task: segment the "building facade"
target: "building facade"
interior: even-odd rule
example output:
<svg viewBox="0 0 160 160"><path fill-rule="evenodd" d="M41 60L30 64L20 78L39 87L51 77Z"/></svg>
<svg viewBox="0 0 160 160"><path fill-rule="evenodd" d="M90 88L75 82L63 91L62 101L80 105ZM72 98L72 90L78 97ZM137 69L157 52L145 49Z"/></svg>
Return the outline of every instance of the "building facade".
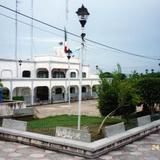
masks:
<svg viewBox="0 0 160 160"><path fill-rule="evenodd" d="M32 105L40 103L45 103L64 102L68 101L68 91L70 87L70 94L71 100L78 100L79 80L79 59L74 57L70 58L70 67L69 67L67 58L65 54L62 50L58 49L55 51L55 55L51 56L40 56L34 57L33 61L29 60L22 60L4 59L0 59L0 78L3 85L3 92L7 95L9 100L13 100L13 97L19 96L23 96L25 101L27 105ZM96 96L95 90L95 86L99 84L99 80L98 76L90 73L89 65L83 65L82 74L82 99L88 99Z"/></svg>

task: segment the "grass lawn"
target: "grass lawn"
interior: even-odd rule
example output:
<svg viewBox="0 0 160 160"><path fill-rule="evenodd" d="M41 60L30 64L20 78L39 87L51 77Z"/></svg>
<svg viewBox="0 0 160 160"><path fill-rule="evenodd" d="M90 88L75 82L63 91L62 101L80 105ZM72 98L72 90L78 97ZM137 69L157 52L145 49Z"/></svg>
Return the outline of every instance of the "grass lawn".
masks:
<svg viewBox="0 0 160 160"><path fill-rule="evenodd" d="M35 119L28 121L28 123L27 130L30 131L34 132L39 133L50 135L54 135L55 134L55 130L56 126L67 127L77 128L77 119L78 117L74 115L60 115L62 116L57 116L40 119ZM103 117L97 117L81 116L81 129L85 127L88 127L92 137L92 140L98 139L102 137L102 135L96 135L98 128L101 123L103 119ZM107 121L106 119L105 126L108 125L109 125L121 122L122 120L118 118L109 118Z"/></svg>

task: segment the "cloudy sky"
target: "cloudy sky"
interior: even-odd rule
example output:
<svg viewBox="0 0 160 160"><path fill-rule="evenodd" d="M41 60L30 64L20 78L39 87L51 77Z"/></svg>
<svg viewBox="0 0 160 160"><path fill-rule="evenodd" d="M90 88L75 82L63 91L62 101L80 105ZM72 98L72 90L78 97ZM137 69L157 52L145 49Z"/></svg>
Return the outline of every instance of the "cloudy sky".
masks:
<svg viewBox="0 0 160 160"><path fill-rule="evenodd" d="M85 29L86 37L92 40L123 50L137 54L146 56L160 60L160 0L136 0L132 1L126 0L99 0L101 1L93 0L69 0L69 4L68 23L67 27L69 31L79 35L81 34L81 28L76 13L77 10L83 3L90 13ZM104 70L109 71L114 71L118 62L121 66L123 72L130 73L134 70L141 72L145 72L145 69L151 70L160 71L159 61L157 60L148 59L132 56L109 49L87 42L86 43L87 47L86 48L85 60L91 67L94 72L96 64L97 65ZM34 5L33 10L34 14L34 18L38 19L59 28L63 29L66 23L65 18L65 0L34 0ZM64 33L38 23L34 21L34 45L33 49L34 55L50 54L50 55L54 53L54 49L58 44L58 42L63 41ZM0 7L0 49L0 58L14 58L15 31L15 21L6 17L7 16L14 18L15 14ZM30 33L31 27L19 22L18 25L18 59L30 59ZM30 16L31 14L31 0L19 0L18 11ZM68 36L69 46L77 57L79 53L75 50L80 47L80 39L69 35ZM15 9L15 0L1 0L0 4L10 8ZM19 20L30 24L30 20L21 16L17 16Z"/></svg>

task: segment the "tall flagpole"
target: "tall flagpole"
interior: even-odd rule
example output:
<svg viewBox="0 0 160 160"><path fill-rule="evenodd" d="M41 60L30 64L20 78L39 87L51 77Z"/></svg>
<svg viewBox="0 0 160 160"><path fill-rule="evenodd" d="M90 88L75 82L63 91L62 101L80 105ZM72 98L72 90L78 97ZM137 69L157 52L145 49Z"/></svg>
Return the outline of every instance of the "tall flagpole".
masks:
<svg viewBox="0 0 160 160"><path fill-rule="evenodd" d="M17 39L18 35L18 24L17 17L18 13L17 15L18 5L18 0L16 0L16 8L15 21L15 54L14 58L16 61L16 78L18 78L18 63L17 50L17 45L18 37Z"/></svg>
<svg viewBox="0 0 160 160"><path fill-rule="evenodd" d="M30 48L31 60L33 60L33 0L31 0L31 18L32 16L31 23L31 30L30 34L31 38L31 43Z"/></svg>
<svg viewBox="0 0 160 160"><path fill-rule="evenodd" d="M68 6L69 2L70 1L66 0L66 7L65 12L66 10L65 17L66 15L65 19L66 17L65 21L66 19L66 24L65 24L67 28L68 22L68 11L69 13Z"/></svg>
<svg viewBox="0 0 160 160"><path fill-rule="evenodd" d="M67 45L69 44L65 44L64 43L65 47L67 47L67 50L65 50L65 53L67 53L68 63L68 87L67 85L68 91L68 106L69 110L68 113L69 111L68 115L72 114L71 113L71 106L70 101L71 103L70 88L70 61L71 55L70 57L71 51L68 47ZM68 15L69 11L68 8L69 0L66 0L65 16L65 43L67 43L67 34L68 20Z"/></svg>

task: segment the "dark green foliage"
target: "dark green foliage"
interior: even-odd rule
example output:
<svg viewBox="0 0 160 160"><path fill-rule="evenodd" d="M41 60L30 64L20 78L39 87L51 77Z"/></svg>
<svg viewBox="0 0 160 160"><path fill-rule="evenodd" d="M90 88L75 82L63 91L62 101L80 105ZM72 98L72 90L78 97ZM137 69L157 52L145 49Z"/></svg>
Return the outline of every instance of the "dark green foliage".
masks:
<svg viewBox="0 0 160 160"><path fill-rule="evenodd" d="M8 95L4 94L3 95L3 100L9 100L9 99Z"/></svg>
<svg viewBox="0 0 160 160"><path fill-rule="evenodd" d="M118 99L118 95L117 95L115 90L112 86L111 84L113 83L109 83L106 77L105 78L103 73L101 73L100 76L100 86L99 84L97 95L98 93L98 107L101 114L102 115L104 116L111 112L111 111L117 107Z"/></svg>
<svg viewBox="0 0 160 160"><path fill-rule="evenodd" d="M118 105L121 106L119 110L115 113L125 116L123 117L127 117L130 114L134 112L135 112L135 106L140 102L140 98L138 94L137 95L136 91L134 87L134 84L129 81L130 80L124 80L126 81L122 81L119 85L118 96Z"/></svg>
<svg viewBox="0 0 160 160"><path fill-rule="evenodd" d="M118 101L118 97L115 91L111 89L108 89L110 90L106 90L108 91L102 95L103 94L98 94L100 100L97 102L99 102L99 106L98 107L100 110L101 115L102 115L104 116L108 114L116 108L117 108Z"/></svg>
<svg viewBox="0 0 160 160"><path fill-rule="evenodd" d="M113 77L111 81L108 81L107 79L101 71L100 76L100 83L98 93L98 107L101 114L101 115L105 116L117 108L119 108L115 113L119 115L124 115L122 116L126 117L131 113L135 112L135 107L140 101L140 97L137 93L136 89L135 88L136 80L133 80L133 78L127 78L124 74L117 72L112 73Z"/></svg>
<svg viewBox="0 0 160 160"><path fill-rule="evenodd" d="M154 73L148 73L141 76L143 77L145 77L148 78L146 77L150 78L148 77L155 78L160 78L160 72L154 72L156 73L152 72Z"/></svg>
<svg viewBox="0 0 160 160"><path fill-rule="evenodd" d="M109 72L105 72L101 74L103 75L101 76L108 78L113 78L113 74Z"/></svg>
<svg viewBox="0 0 160 160"><path fill-rule="evenodd" d="M153 107L155 103L159 104L160 102L160 73L155 73L155 72L144 74L139 74L135 71L127 77L123 74L121 72L121 68L119 64L118 67L118 71L112 73L112 78L110 79L106 79L108 78L106 73L109 73L100 71L100 85L98 91L98 107L102 115L105 116L117 108L118 108L115 114L121 115L125 117L125 118L129 116L131 113L135 112L135 106L139 104L139 103L143 103L144 105L143 113L140 114L144 114L143 115L152 113L154 112L154 108Z"/></svg>
<svg viewBox="0 0 160 160"><path fill-rule="evenodd" d="M16 96L12 98L14 99L12 100L20 101L24 101L24 97L22 96Z"/></svg>
<svg viewBox="0 0 160 160"><path fill-rule="evenodd" d="M144 77L146 78L142 78L138 81L137 86L138 91L142 98L144 103L145 103L145 109L147 109L147 107L153 107L154 105L154 103L160 103L160 78Z"/></svg>

